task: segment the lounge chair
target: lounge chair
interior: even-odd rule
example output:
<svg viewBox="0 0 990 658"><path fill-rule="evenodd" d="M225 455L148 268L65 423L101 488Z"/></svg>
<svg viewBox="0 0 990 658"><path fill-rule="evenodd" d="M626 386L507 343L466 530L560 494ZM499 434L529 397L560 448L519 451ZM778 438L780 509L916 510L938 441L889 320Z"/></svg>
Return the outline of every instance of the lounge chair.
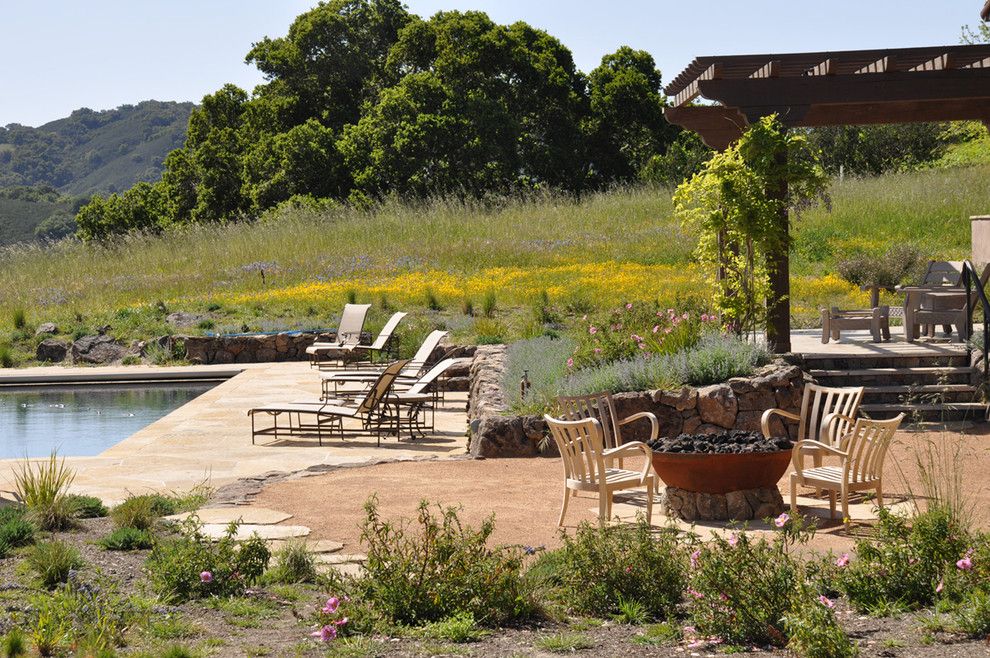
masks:
<svg viewBox="0 0 990 658"><path fill-rule="evenodd" d="M348 343L331 351L343 366L359 368L363 365L375 365L374 356L382 354L391 354L394 360L398 355L398 343L395 331L402 320L408 315L404 312L396 312L390 317L381 330L373 343L366 345L358 343ZM326 367L329 361L316 362L321 367Z"/></svg>
<svg viewBox="0 0 990 658"><path fill-rule="evenodd" d="M611 517L613 492L617 490L642 487L646 488L647 519L652 519L652 501L657 479L652 470L652 450L644 443L636 441L627 443L617 448L605 449L602 424L594 417L571 421L563 421L545 415L544 419L547 423L563 460L565 481L563 501L558 526L563 524L571 492L583 491L597 493L599 501L599 522L604 525ZM644 455L645 462L642 472L608 467L607 460Z"/></svg>
<svg viewBox="0 0 990 658"><path fill-rule="evenodd" d="M795 444L792 455L794 470L790 477L790 504L792 513L797 514L796 490L798 485L808 486L829 492L831 518L835 518L836 502L836 492L840 493L843 519L849 520L849 493L854 491L875 490L878 507L883 507L883 487L882 480L884 459L891 440L906 414L901 413L896 418L882 421L859 418L850 431L839 438L841 447L810 440L799 441ZM804 468L804 453L818 451L839 458L839 466L819 466L809 469Z"/></svg>
<svg viewBox="0 0 990 658"><path fill-rule="evenodd" d="M336 340L327 342L315 342L306 349L306 353L310 356L311 365L317 365L329 356L337 354L343 351L349 351L349 346L358 345L370 304L345 304L337 330Z"/></svg>
<svg viewBox="0 0 990 658"><path fill-rule="evenodd" d="M386 425L381 407L398 374L408 362L400 359L387 367L377 378L360 399L351 404L338 400L328 400L320 404L298 403L276 403L250 409L247 413L252 418L252 445L258 436L273 436L277 440L280 435L303 435L316 433L321 447L324 428L328 429L331 433L335 430L339 431L343 439L343 420L347 418L360 419L365 430L375 430L378 446L381 439L382 428ZM255 421L257 414L265 414L273 418L273 426L257 429ZM278 421L283 414L288 417L288 425L280 427ZM302 416L312 416L314 422L303 423Z"/></svg>
<svg viewBox="0 0 990 658"><path fill-rule="evenodd" d="M413 357L405 362L407 364L397 376L398 381L411 385L425 373L429 360L442 339L448 336L448 331L436 330L429 334ZM375 381L377 374L380 370L373 368L321 373L323 392L322 398L329 399L340 397L339 386L348 383L369 384Z"/></svg>

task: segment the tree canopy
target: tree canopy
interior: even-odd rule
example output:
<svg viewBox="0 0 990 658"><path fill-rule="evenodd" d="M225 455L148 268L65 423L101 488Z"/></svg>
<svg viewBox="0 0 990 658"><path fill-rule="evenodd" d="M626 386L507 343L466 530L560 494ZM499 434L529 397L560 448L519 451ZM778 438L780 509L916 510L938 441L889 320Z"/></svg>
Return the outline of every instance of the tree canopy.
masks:
<svg viewBox="0 0 990 658"><path fill-rule="evenodd" d="M265 74L266 81L249 93L231 84L206 97L190 117L185 144L167 156L160 181L105 199L96 197L77 217L82 238L103 238L119 232L194 222L234 220L252 216L296 196L364 202L392 194L415 197L452 194L478 197L547 188L579 192L639 178L650 167L651 177L679 132L664 121L661 76L650 53L625 47L603 58L601 65L587 75L576 69L571 52L555 37L524 22L500 26L480 11L446 11L425 20L408 12L398 0L330 0L297 17L284 37L265 38L253 45L245 58Z"/></svg>

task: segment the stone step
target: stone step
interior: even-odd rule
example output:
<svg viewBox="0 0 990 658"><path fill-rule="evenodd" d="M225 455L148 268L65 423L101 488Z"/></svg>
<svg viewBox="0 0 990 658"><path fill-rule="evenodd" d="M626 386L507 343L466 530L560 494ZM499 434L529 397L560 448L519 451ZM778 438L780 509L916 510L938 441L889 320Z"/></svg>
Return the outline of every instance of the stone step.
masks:
<svg viewBox="0 0 990 658"><path fill-rule="evenodd" d="M967 384L931 384L927 385L901 385L879 386L865 386L863 403L885 403L936 404L940 402L949 403L963 403L980 401L978 388Z"/></svg>
<svg viewBox="0 0 990 658"><path fill-rule="evenodd" d="M926 367L889 367L863 368L850 370L838 369L814 369L809 371L810 375L824 385L870 385L874 383L881 385L911 384L922 385L947 384L968 384L976 372L974 368L964 366L950 367Z"/></svg>
<svg viewBox="0 0 990 658"><path fill-rule="evenodd" d="M860 413L876 419L882 419L891 418L902 412L908 414L907 422L917 419L931 421L985 420L988 404L978 402L952 402L943 404L872 403L860 404Z"/></svg>
<svg viewBox="0 0 990 658"><path fill-rule="evenodd" d="M857 369L882 368L949 367L965 367L970 365L969 356L964 352L959 353L929 356L851 355L834 356L830 355L805 355L802 360L804 370L825 369L846 370Z"/></svg>

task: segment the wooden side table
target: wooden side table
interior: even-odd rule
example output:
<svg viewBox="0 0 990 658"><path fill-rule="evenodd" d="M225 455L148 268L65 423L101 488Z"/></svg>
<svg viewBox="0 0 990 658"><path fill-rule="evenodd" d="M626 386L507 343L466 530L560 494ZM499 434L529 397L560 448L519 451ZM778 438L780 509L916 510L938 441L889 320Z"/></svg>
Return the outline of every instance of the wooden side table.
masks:
<svg viewBox="0 0 990 658"><path fill-rule="evenodd" d="M841 330L869 329L874 343L884 340L890 340L889 315L889 308L886 304L867 310L841 310L836 307L829 309L821 308L822 326L822 343L827 344L830 339L838 341L841 336Z"/></svg>

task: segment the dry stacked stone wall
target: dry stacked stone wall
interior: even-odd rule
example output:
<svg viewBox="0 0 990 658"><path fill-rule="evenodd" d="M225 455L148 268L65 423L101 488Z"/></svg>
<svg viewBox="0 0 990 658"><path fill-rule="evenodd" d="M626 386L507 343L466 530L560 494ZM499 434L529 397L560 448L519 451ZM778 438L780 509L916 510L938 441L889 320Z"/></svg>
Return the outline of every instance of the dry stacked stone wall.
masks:
<svg viewBox="0 0 990 658"><path fill-rule="evenodd" d="M621 418L644 411L653 413L659 419L659 436L717 433L727 429L759 431L763 410L776 407L799 414L804 382L801 368L779 361L760 368L752 376L733 378L724 383L701 387L684 386L675 390L659 390L615 394L616 414ZM482 346L477 349L471 368L471 383L468 406L470 427L469 451L476 457L526 457L539 455L539 444L546 434L546 425L541 416L512 415L503 385L506 362L506 346ZM650 422L642 420L623 427L623 440L649 440ZM787 427L775 416L770 429L775 436L787 436L796 441L796 427Z"/></svg>

